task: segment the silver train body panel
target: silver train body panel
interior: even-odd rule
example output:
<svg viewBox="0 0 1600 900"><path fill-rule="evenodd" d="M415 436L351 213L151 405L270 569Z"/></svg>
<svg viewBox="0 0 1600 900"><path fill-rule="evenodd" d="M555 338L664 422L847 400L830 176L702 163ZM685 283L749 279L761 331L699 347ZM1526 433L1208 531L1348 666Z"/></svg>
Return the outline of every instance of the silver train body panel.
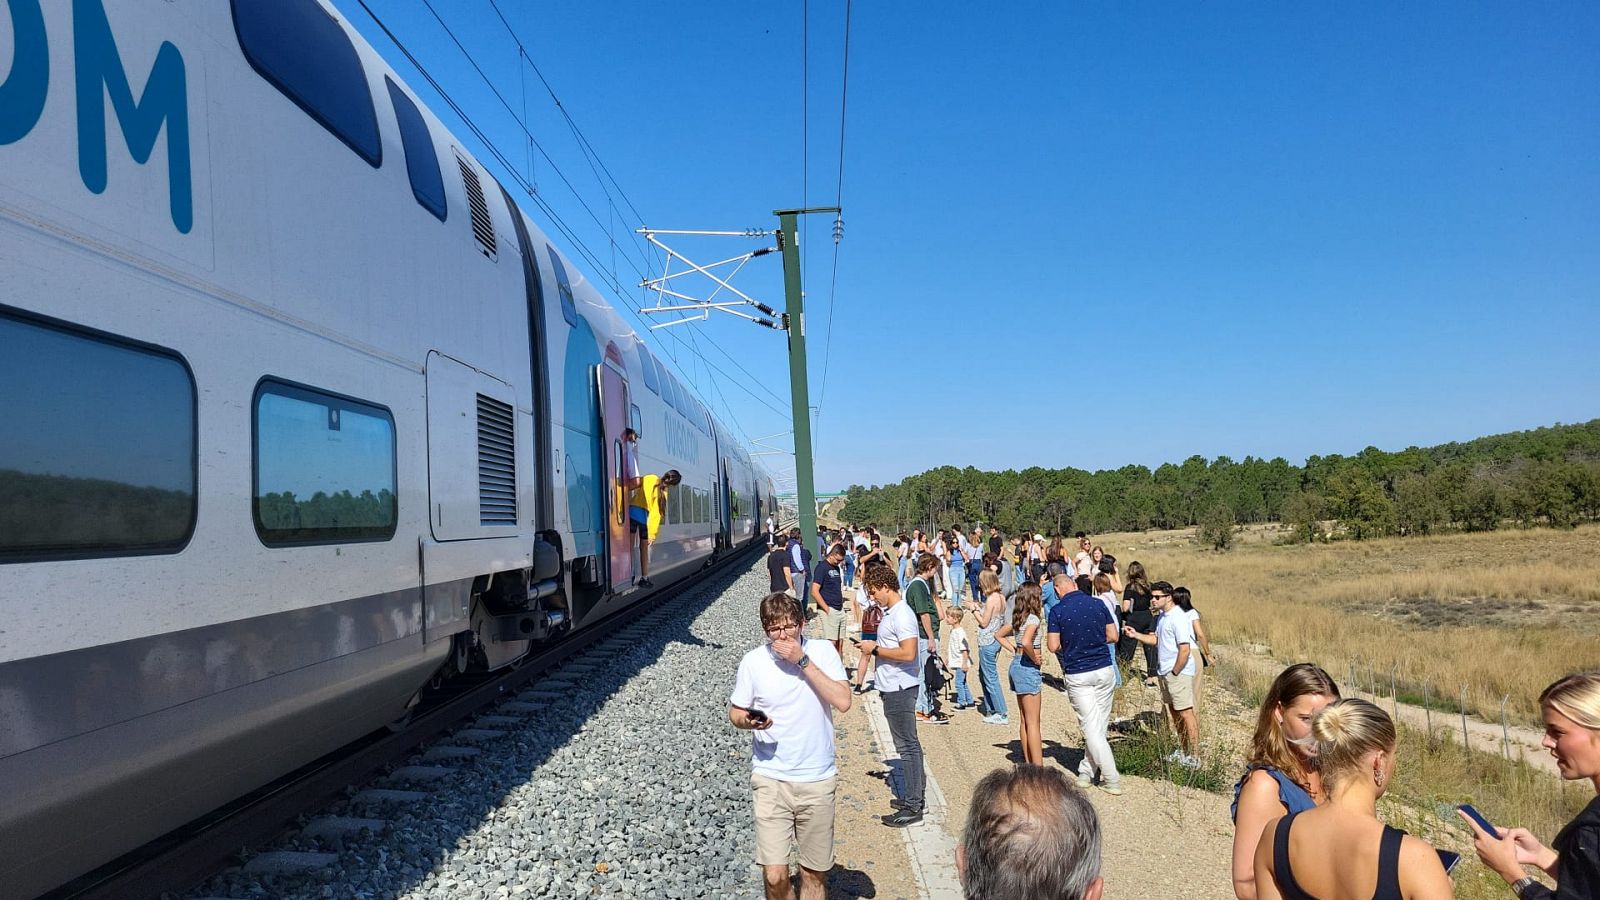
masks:
<svg viewBox="0 0 1600 900"><path fill-rule="evenodd" d="M771 480L449 132L333 8L311 0L262 3L9 2L0 18L0 185L0 358L0 501L0 643L0 895L27 897L54 887L402 715L429 679L464 647L478 647L491 666L515 658L527 645L485 647L488 618L549 607L576 628L640 598L617 469L621 427L636 426L641 471L681 471L650 558L654 580L687 578L720 550L753 541L775 503ZM144 515L165 523L149 541L130 523ZM552 547L558 570L540 571Z"/></svg>

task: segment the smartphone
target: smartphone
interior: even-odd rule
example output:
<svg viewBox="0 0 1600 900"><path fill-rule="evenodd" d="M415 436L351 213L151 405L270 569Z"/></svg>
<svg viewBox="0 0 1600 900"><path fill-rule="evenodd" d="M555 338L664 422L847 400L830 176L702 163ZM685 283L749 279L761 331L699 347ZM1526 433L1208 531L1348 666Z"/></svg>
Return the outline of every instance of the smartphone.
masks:
<svg viewBox="0 0 1600 900"><path fill-rule="evenodd" d="M767 714L760 710L755 708L748 708L747 714L751 721L755 723L760 723L769 721Z"/></svg>
<svg viewBox="0 0 1600 900"><path fill-rule="evenodd" d="M1460 855L1451 851L1440 849L1435 849L1447 873L1449 875L1460 861Z"/></svg>
<svg viewBox="0 0 1600 900"><path fill-rule="evenodd" d="M1463 804L1456 807L1474 821L1475 823L1492 837L1499 837L1499 831L1480 813L1475 808L1468 804Z"/></svg>

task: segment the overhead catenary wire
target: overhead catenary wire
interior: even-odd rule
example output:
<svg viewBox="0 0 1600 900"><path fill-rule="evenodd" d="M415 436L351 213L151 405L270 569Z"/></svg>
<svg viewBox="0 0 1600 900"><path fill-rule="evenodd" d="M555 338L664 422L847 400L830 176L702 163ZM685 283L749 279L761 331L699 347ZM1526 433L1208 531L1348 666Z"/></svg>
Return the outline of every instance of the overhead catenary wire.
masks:
<svg viewBox="0 0 1600 900"><path fill-rule="evenodd" d="M614 201L605 183L608 179L639 224L643 224L643 215L609 169L559 97L527 49L520 36L501 9L497 0L488 0L491 7L506 31L518 48L520 62L525 63L540 81L571 131L608 201ZM639 243L636 235L632 241L641 252L648 254L650 249Z"/></svg>
<svg viewBox="0 0 1600 900"><path fill-rule="evenodd" d="M574 250L580 254L600 277L610 275L609 284L617 297L626 293L613 273L609 273L596 254L534 188L531 182L525 178L444 87L370 6L366 0L356 0L362 9L478 140L483 147L497 160L507 176L513 179L549 219ZM738 386L765 407L785 419L789 418L789 411L779 408L758 395L744 383L710 361L676 335L667 335L687 351L701 355L702 361L724 377ZM494 92L515 120L516 116L462 43L455 39L455 44ZM552 158L540 147L541 153L566 184L577 193ZM648 327L629 304L617 304L627 311L641 327L648 331ZM754 380L752 375L729 356L732 362ZM726 355L726 351L713 342L713 346ZM635 267L635 271L644 277L644 273Z"/></svg>
<svg viewBox="0 0 1600 900"><path fill-rule="evenodd" d="M843 51L843 69L840 108L838 162L835 207L842 209L842 191L844 179L850 47L852 0L846 0ZM830 370L839 257L839 247L842 237L842 218L836 218L834 229L828 310L828 321L824 346L823 372L817 405L820 411L825 400ZM813 435L814 444L820 431L820 415L819 411L817 428Z"/></svg>
<svg viewBox="0 0 1600 900"><path fill-rule="evenodd" d="M455 33L440 15L430 0L422 0L424 6L466 59L503 107L571 192L579 204L600 229L608 230L608 226L603 222L544 147L533 134L527 123L519 117L509 102ZM645 273L629 259L629 264L643 278ZM643 263L648 269L649 261L647 256ZM361 0L363 7L367 7L365 0Z"/></svg>

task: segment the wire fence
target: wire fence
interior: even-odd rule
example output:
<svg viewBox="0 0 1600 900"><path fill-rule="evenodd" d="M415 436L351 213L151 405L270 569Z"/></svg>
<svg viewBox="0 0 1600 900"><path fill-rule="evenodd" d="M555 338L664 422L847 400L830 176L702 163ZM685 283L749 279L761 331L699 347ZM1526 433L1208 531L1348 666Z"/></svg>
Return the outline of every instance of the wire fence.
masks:
<svg viewBox="0 0 1600 900"><path fill-rule="evenodd" d="M1491 716L1469 715L1469 688L1464 685L1442 685L1429 678L1418 683L1403 680L1397 664L1386 671L1359 657L1346 661L1341 688L1344 696L1359 696L1385 709L1396 721L1426 735L1430 750L1446 740L1458 745L1469 760L1473 754L1493 754L1508 762L1525 764L1533 769L1558 774L1552 758L1541 745L1542 733L1512 722L1509 693L1501 697L1496 713Z"/></svg>

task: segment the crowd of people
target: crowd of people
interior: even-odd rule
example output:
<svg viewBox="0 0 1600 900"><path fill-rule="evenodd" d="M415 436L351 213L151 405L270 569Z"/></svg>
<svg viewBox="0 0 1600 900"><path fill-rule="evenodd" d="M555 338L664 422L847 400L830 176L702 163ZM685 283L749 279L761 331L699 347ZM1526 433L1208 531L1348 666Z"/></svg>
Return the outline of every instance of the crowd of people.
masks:
<svg viewBox="0 0 1600 900"><path fill-rule="evenodd" d="M728 711L734 726L753 730L753 786L758 854L769 898L793 897L788 862L797 855L801 898L822 898L833 855L834 760L832 715L850 709L853 695L877 691L901 767L901 784L882 820L887 827L912 827L924 819L925 775L919 727L949 724L942 697L948 687L954 713L975 710L986 724L1009 725L1015 707L1022 763L993 772L977 785L957 853L962 883L969 900L1021 897L1096 898L1101 894L1099 825L1084 789L1122 797L1121 777L1108 735L1114 697L1125 681L1157 689L1178 743L1168 762L1197 768L1204 670L1217 662L1189 590L1149 577L1138 561L1123 568L1088 537L1003 536L994 528L883 536L873 527L818 534L816 560L798 528L770 537L771 591L759 609L767 640L742 660ZM1231 877L1240 900L1323 897L1427 898L1453 896L1450 855L1379 820L1376 801L1393 781L1397 765L1397 728L1387 713L1365 700L1342 697L1334 680L1317 665L1300 662L1277 675L1263 703L1230 811L1235 825ZM1600 673L1570 675L1547 688L1540 700L1550 749L1563 778L1591 780L1598 797L1547 847L1525 829L1493 827L1463 810L1478 856L1522 898L1600 898ZM1060 664L1059 686L1077 717L1085 746L1075 777L1043 762L1040 694L1045 650ZM1009 702L1000 684L999 651L1009 653ZM844 663L851 634L857 634L854 671ZM1556 882L1554 889L1528 875L1534 865Z"/></svg>

